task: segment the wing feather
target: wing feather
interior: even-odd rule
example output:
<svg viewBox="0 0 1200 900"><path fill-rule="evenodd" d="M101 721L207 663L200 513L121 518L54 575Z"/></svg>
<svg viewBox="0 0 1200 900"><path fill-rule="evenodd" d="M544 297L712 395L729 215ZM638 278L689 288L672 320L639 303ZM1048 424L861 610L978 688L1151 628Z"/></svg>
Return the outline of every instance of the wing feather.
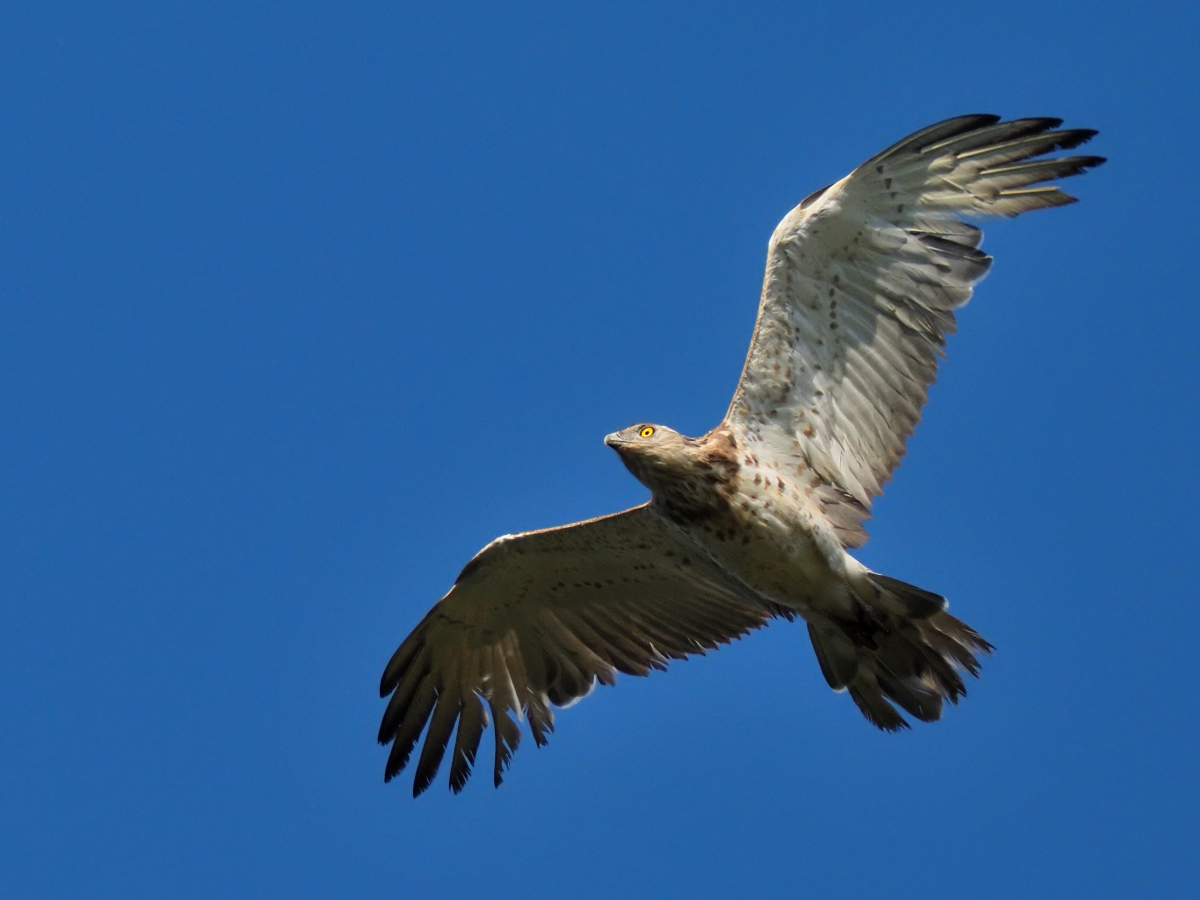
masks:
<svg viewBox="0 0 1200 900"><path fill-rule="evenodd" d="M413 702L405 707L404 715L397 726L392 737L393 744L385 770L385 779L389 779L403 769L407 764L412 751L423 730L437 699L437 688L433 678L426 674L421 679L415 691Z"/></svg>
<svg viewBox="0 0 1200 900"><path fill-rule="evenodd" d="M476 692L463 705L452 758L450 777L451 790L455 793L459 793L471 774L480 742L488 720L484 701Z"/></svg>
<svg viewBox="0 0 1200 900"><path fill-rule="evenodd" d="M386 770L388 780L405 767L423 730L427 729L414 780L414 794L422 793L435 778L457 724L450 771L450 789L458 792L469 778L488 717L496 731L494 781L498 784L521 739L516 721L526 717L536 744L544 744L555 723L550 706L568 706L587 695L597 683L614 684L617 671L643 676L675 659L705 652L766 623L780 611L719 568L679 529L646 506L565 527L502 538L488 546L467 565L453 587L399 647L385 669L380 694L391 695L380 726L380 742L393 744Z"/></svg>
<svg viewBox="0 0 1200 900"><path fill-rule="evenodd" d="M414 796L418 795L426 789L433 780L442 761L446 748L459 716L463 703L456 683L452 682L439 692L417 766L413 790Z"/></svg>
<svg viewBox="0 0 1200 900"><path fill-rule="evenodd" d="M956 328L954 310L966 303L992 262L979 248L983 232L955 216L1013 215L1074 202L1074 198L1046 182L1079 174L1105 161L1096 155L1036 159L1050 152L1080 146L1096 133L1085 129L1057 130L1061 119L1032 118L1003 122L993 115L972 115L935 123L877 154L841 181L812 196L786 216L771 237L759 315L745 366L725 422L741 432L771 438L766 445L787 446L779 438L794 438L818 475L854 503L846 515L826 513L841 522L860 521L900 460L926 400L946 339ZM845 539L858 540L861 530L842 528Z"/></svg>

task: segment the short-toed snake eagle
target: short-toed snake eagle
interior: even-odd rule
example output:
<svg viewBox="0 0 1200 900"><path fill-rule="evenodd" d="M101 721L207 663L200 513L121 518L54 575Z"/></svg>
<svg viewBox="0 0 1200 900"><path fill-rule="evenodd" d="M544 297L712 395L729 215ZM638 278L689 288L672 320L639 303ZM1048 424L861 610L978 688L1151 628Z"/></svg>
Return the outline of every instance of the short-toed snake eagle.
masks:
<svg viewBox="0 0 1200 900"><path fill-rule="evenodd" d="M831 688L847 691L869 722L891 731L908 725L896 708L929 722L966 692L960 671L978 673L976 654L991 648L975 631L946 612L943 597L871 571L846 552L867 540L863 522L899 460L917 422L955 316L992 262L979 248L983 233L957 217L1009 216L1075 201L1046 182L1080 173L1105 161L1095 156L1045 157L1054 151L1075 148L1093 136L1093 130L1059 130L1059 119L1034 118L1003 122L993 115L967 115L927 127L873 157L841 180L811 195L785 217L771 236L757 322L743 372L725 419L705 436L691 439L661 425L638 424L604 439L653 495L647 505L553 529L500 537L483 549L397 650L382 675L381 696L391 695L378 738L392 745L385 778L400 772L428 724L415 775L414 795L432 783L456 726L449 785L457 793L469 777L485 726L494 725L496 785L520 740L519 720L526 717L538 745L552 728L551 705L570 705L621 672L640 676L738 637L778 616L804 618L821 669Z"/></svg>

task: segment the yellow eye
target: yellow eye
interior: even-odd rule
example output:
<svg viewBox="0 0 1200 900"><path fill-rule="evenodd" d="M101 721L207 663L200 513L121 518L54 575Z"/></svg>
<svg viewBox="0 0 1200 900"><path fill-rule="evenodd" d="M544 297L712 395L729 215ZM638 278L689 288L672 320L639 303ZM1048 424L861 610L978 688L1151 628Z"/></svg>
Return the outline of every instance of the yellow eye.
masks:
<svg viewBox="0 0 1200 900"><path fill-rule="evenodd" d="M646 426L641 429L639 433L642 438L647 438L651 436L655 433L655 429L650 426Z"/></svg>

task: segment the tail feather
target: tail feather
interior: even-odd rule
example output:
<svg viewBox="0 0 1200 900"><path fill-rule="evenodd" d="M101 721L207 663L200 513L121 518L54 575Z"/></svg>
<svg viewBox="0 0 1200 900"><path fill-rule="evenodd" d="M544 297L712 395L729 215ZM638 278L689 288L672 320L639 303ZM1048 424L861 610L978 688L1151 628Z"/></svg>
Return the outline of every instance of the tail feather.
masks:
<svg viewBox="0 0 1200 900"><path fill-rule="evenodd" d="M873 673L864 669L849 687L850 695L859 709L870 722L883 730L896 731L910 727L907 721L886 701Z"/></svg>
<svg viewBox="0 0 1200 900"><path fill-rule="evenodd" d="M924 722L939 720L946 700L954 704L967 693L960 670L977 677L980 667L976 654L990 654L992 646L965 623L945 612L945 598L895 579L873 573L869 576L878 593L861 599L856 619L823 618L809 623L809 632L823 675L834 690L846 689L864 716L880 729L895 731L909 726L895 706Z"/></svg>
<svg viewBox="0 0 1200 900"><path fill-rule="evenodd" d="M891 577L872 572L867 575L877 588L884 591L900 602L909 618L923 619L945 610L948 604L945 597Z"/></svg>
<svg viewBox="0 0 1200 900"><path fill-rule="evenodd" d="M915 676L897 677L885 666L881 665L876 673L877 682L885 695L914 717L922 721L931 722L940 719L943 706L943 694L927 681Z"/></svg>
<svg viewBox="0 0 1200 900"><path fill-rule="evenodd" d="M975 653L990 654L994 647L968 625L948 613L942 613L929 619L926 628L922 629L924 639L928 645L942 652L943 656L949 656L955 664L977 677L980 665Z"/></svg>
<svg viewBox="0 0 1200 900"><path fill-rule="evenodd" d="M825 627L819 630L811 621L808 625L808 630L820 668L830 687L836 691L844 691L857 675L857 653L853 644L844 633L834 627Z"/></svg>

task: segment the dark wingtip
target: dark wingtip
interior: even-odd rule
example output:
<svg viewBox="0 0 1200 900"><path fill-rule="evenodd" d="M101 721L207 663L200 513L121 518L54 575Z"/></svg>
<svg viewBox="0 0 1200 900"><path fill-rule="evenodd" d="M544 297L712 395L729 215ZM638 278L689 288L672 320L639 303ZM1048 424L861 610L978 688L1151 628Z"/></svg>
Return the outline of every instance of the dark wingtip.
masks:
<svg viewBox="0 0 1200 900"><path fill-rule="evenodd" d="M388 665L380 676L379 693L380 698L386 698L395 688L398 682L393 672L390 660ZM395 654L392 655L394 660Z"/></svg>
<svg viewBox="0 0 1200 900"><path fill-rule="evenodd" d="M413 780L413 797L415 798L426 791L435 779L440 765L429 765L425 759L418 762L418 768ZM438 761L440 764L440 756ZM426 765L422 765L423 761Z"/></svg>
<svg viewBox="0 0 1200 900"><path fill-rule="evenodd" d="M407 763L407 758L401 761L394 758L394 754L390 755L385 767L384 781L387 783L397 776L405 767Z"/></svg>
<svg viewBox="0 0 1200 900"><path fill-rule="evenodd" d="M399 645L391 656L381 675L380 684L380 696L385 697L399 685L409 667L425 648L425 641L422 634L424 621Z"/></svg>

